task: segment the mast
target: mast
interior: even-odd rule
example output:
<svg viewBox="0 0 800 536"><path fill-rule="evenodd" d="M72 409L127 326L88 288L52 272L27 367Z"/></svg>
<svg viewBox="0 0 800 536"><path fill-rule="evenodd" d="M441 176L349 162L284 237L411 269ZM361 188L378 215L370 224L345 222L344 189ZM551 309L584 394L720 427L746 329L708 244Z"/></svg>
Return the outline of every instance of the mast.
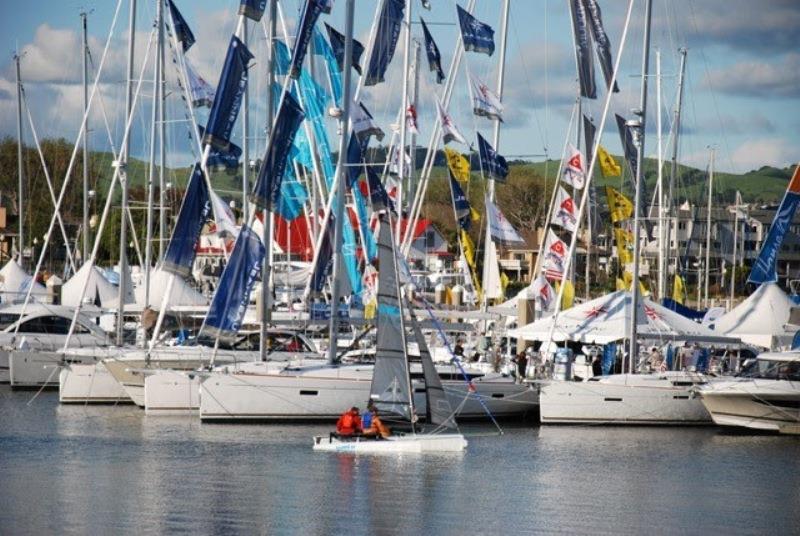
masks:
<svg viewBox="0 0 800 536"><path fill-rule="evenodd" d="M345 208L346 195L344 167L347 161L346 157L349 129L350 107L352 102L351 89L354 5L354 0L346 0L345 39L343 73L342 110L340 127L341 129L338 158L334 181L336 189L332 194L339 201L332 206L336 211L336 218L334 224L334 245L332 258L333 264L331 288L331 308L329 332L328 362L332 364L336 362L338 326L338 305L340 294L339 281L341 269L341 255L343 236L343 222L346 213ZM405 76L404 90L407 90L407 70ZM403 129L405 124L405 115L403 117ZM410 0L406 7L410 9ZM399 224L397 228L399 234Z"/></svg>
<svg viewBox="0 0 800 536"><path fill-rule="evenodd" d="M130 147L130 137L126 135L118 163L122 188L122 195L120 217L120 249L119 256L120 274L118 300L118 315L116 329L116 342L118 346L122 346L124 341L123 324L123 316L125 299L127 291L125 273L128 268L126 255L127 241L127 228L128 194L129 186L126 166ZM136 0L130 0L130 10L127 71L125 109L126 113L126 118L130 119L133 101L134 55L136 20Z"/></svg>
<svg viewBox="0 0 800 536"><path fill-rule="evenodd" d="M242 201L242 222L249 222L248 213L249 213L247 200L249 179L249 143L248 139L249 133L249 84L248 84L243 95L242 108L242 181L241 185ZM245 18L242 28L242 41L245 46L249 46L248 39L248 24ZM268 91L271 101L272 99L271 87ZM269 118L270 128L271 129L272 118Z"/></svg>
<svg viewBox="0 0 800 536"><path fill-rule="evenodd" d="M665 200L663 182L662 126L662 89L661 58L660 50L656 50L656 83L657 87L656 94L657 103L656 107L657 111L656 115L657 129L657 181L658 203L658 280L658 291L657 295L659 299L664 299L666 291L666 239L664 235L664 220L666 215L664 205Z"/></svg>
<svg viewBox="0 0 800 536"><path fill-rule="evenodd" d="M413 69L414 77L412 104L416 113L418 110L420 71L420 44L417 39L413 39L414 55ZM414 199L415 201L417 188L413 176L416 170L416 158L417 134L411 132L409 153L410 159L410 167L411 177L409 177L408 197L412 200L412 207ZM410 224L410 219L411 215L409 210L408 220L407 225Z"/></svg>
<svg viewBox="0 0 800 536"><path fill-rule="evenodd" d="M496 91L498 97L502 103L504 85L506 52L507 48L507 36L508 22L510 7L510 0L503 0L503 9L501 17L499 63ZM495 119L494 123L493 140L493 146L496 151L499 151L500 133L500 129L501 123L499 119ZM489 196L491 201L495 202L495 180L490 180L488 185L489 189Z"/></svg>
<svg viewBox="0 0 800 536"><path fill-rule="evenodd" d="M411 22L412 0L406 0L404 12L404 24L405 28L404 39L404 51L403 74L401 99L402 103L401 107L403 111L401 115L400 130L400 136L398 152L399 172L398 179L399 185L397 195L397 201L398 221L395 230L395 242L400 243L402 239L401 230L401 224L403 217L403 199L406 179L405 168L405 155L407 135L407 124L409 81L410 56L411 52ZM413 169L408 171L413 173ZM406 225L410 225L410 220Z"/></svg>
<svg viewBox="0 0 800 536"><path fill-rule="evenodd" d="M89 163L88 146L89 142L88 131L88 122L84 131L83 148L83 191L82 200L83 208L82 231L82 248L81 263L86 263L89 255L89 243L90 239L89 230ZM82 25L82 78L83 100L83 110L85 115L88 109L88 40L87 21L88 13L84 11L80 13Z"/></svg>
<svg viewBox="0 0 800 536"><path fill-rule="evenodd" d="M687 52L687 48L680 48L678 52L681 56L678 81L677 101L674 113L672 144L671 167L667 201L668 201L667 211L670 211L673 198L675 185L677 177L677 159L679 144L681 113ZM679 261L677 231L677 220L674 231L676 237L675 241L676 245L676 261L675 274L678 275L678 267ZM664 260L667 264L669 260Z"/></svg>
<svg viewBox="0 0 800 536"><path fill-rule="evenodd" d="M712 220L711 216L712 204L712 196L714 176L715 150L712 146L709 169L709 183L707 205L706 238L704 272L705 270L704 283L704 299L705 307L708 308L709 300L710 259L711 241L711 230Z"/></svg>
<svg viewBox="0 0 800 536"><path fill-rule="evenodd" d="M22 88L20 64L21 56L17 52L14 57L16 73L17 97L17 141L18 187L18 239L19 261L20 265L24 265L23 250L24 252L24 189L25 183L23 154L22 123Z"/></svg>
<svg viewBox="0 0 800 536"><path fill-rule="evenodd" d="M629 370L632 374L634 370L634 361L637 357L638 349L637 314L640 291L639 287L640 249L640 219L643 215L639 212L641 192L641 183L643 179L643 167L644 159L648 84L650 40L652 0L646 0L645 7L645 18L641 89L640 98L640 108L635 113L639 116L634 133L634 138L637 148L637 167L635 180L634 219L634 243L631 294L632 300L632 310L629 328Z"/></svg>
<svg viewBox="0 0 800 536"><path fill-rule="evenodd" d="M164 0L158 0L159 5L157 10L159 14L158 21L158 56L157 60L160 64L158 85L157 89L159 105L159 201L159 239L158 243L159 253L159 261L163 260L164 256L167 237L165 204L166 200L165 166L166 162L166 149L165 145L166 127L166 111L165 38L165 29L166 21L164 15Z"/></svg>
<svg viewBox="0 0 800 536"><path fill-rule="evenodd" d="M734 209L734 232L733 251L731 269L730 294L730 307L732 310L735 297L735 283L737 259L738 234L739 222L739 208L740 194L737 189L735 200Z"/></svg>
<svg viewBox="0 0 800 536"><path fill-rule="evenodd" d="M145 295L145 308L150 306L150 292L152 257L153 223L154 215L156 145L159 102L159 90L162 73L159 59L160 53L160 48L163 44L160 38L157 43L156 57L154 63L154 68L151 127L150 136L149 169L147 191L146 237L144 271ZM156 23L160 34L163 0L157 0L157 8Z"/></svg>

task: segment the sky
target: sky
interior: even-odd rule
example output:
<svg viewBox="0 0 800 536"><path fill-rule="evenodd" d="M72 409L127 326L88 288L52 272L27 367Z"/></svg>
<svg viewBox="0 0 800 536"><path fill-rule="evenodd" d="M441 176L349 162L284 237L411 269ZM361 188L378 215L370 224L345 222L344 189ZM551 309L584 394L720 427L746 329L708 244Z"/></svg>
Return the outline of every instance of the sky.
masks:
<svg viewBox="0 0 800 536"><path fill-rule="evenodd" d="M766 165L784 167L800 161L800 51L796 43L796 30L800 25L800 3L795 0L653 0L652 49L649 80L646 154L657 155L657 114L656 51L661 57L663 152L670 155L669 132L675 105L680 46L688 49L685 95L679 153L679 161L705 169L711 147L715 148L717 169L742 173ZM7 0L0 7L0 89L0 135L16 136L16 96L13 51L22 52L21 69L29 108L39 138L62 137L74 143L79 130L82 108L80 37L80 11L89 10L90 47L95 66L100 63L118 0L43 0L33 9L20 0ZM506 110L499 145L500 154L528 159L559 158L566 142L578 136L570 119L575 108L577 89L568 0L511 0L503 99ZM119 148L124 127L124 96L129 0L123 0L101 77L100 96L90 116L90 142L95 149ZM236 26L238 0L175 0L198 40L187 56L206 79L215 85L228 42ZM501 0L476 0L475 16L495 28L497 49L493 57L470 52L461 67L449 111L468 138L474 139L476 130L491 140L493 122L473 116L465 82L467 70L494 88L499 64ZM155 0L137 0L135 78L144 73L132 134L132 154L145 157L149 141L152 61L142 69L155 10ZM634 0L630 27L620 61L619 92L611 97L610 112L628 116L639 104L645 0ZM430 0L430 12L413 0L412 35L422 41L419 17L426 19L442 54L446 72L457 37L455 1ZM400 107L404 48L402 38L384 84L362 90L362 99L388 133ZM250 23L250 47L256 57L251 77L251 142L262 151L264 118L266 49L262 24ZM168 100L170 122L167 142L170 166L188 165L197 156L188 139L183 107L173 85ZM427 145L435 112L434 96L443 90L427 67L423 48L419 77L419 145ZM615 59L619 51L628 1L599 0ZM356 0L355 37L366 44L376 0ZM300 0L280 0L288 34L292 34ZM602 145L619 155L619 138L611 115L603 134ZM599 122L606 94L601 88L596 101L583 100L582 111ZM333 12L321 18L342 31L346 1L336 0ZM32 134L25 118L25 138L30 143ZM198 120L203 123L205 111L199 111ZM598 86L603 78L597 65Z"/></svg>

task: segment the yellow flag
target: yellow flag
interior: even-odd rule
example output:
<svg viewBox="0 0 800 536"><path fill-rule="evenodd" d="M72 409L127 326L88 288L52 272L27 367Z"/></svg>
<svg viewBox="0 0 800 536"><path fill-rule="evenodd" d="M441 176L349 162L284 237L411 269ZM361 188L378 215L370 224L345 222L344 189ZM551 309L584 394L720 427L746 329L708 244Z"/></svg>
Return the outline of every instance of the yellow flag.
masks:
<svg viewBox="0 0 800 536"><path fill-rule="evenodd" d="M470 212L471 218L473 222L477 222L480 221L481 217L480 213L475 209L471 207L470 208Z"/></svg>
<svg viewBox="0 0 800 536"><path fill-rule="evenodd" d="M601 171L604 177L619 177L621 174L621 168L614 158L599 144L597 153L599 164L600 162Z"/></svg>
<svg viewBox="0 0 800 536"><path fill-rule="evenodd" d="M364 318L368 320L375 318L377 309L377 299L373 298L365 304L364 313Z"/></svg>
<svg viewBox="0 0 800 536"><path fill-rule="evenodd" d="M461 230L461 238L462 246L465 258L471 269L475 269L475 259L474 255L475 251L474 245L471 239L466 231Z"/></svg>
<svg viewBox="0 0 800 536"><path fill-rule="evenodd" d="M624 265L633 262L633 252L632 254L633 238L632 233L626 229L615 227L614 232L617 250L617 254L621 264Z"/></svg>
<svg viewBox="0 0 800 536"><path fill-rule="evenodd" d="M566 310L572 307L574 303L574 297L575 293L574 286L570 280L566 280L564 287L564 291L562 296L561 307L561 311ZM560 281L555 281L554 291L558 295L560 288Z"/></svg>
<svg viewBox="0 0 800 536"><path fill-rule="evenodd" d="M632 278L632 274L628 271L624 271L623 274L624 289L626 290L630 290L631 288Z"/></svg>
<svg viewBox="0 0 800 536"><path fill-rule="evenodd" d="M510 281L507 275L503 272L501 272L500 277L501 287L503 295L504 297L505 295L505 291Z"/></svg>
<svg viewBox="0 0 800 536"><path fill-rule="evenodd" d="M606 186L606 194L610 212L610 216L613 223L617 223L630 218L633 212L633 204L628 198L618 191L610 186Z"/></svg>
<svg viewBox="0 0 800 536"><path fill-rule="evenodd" d="M624 280L620 278L616 278L616 289L617 291L621 290L625 290L629 289L627 284Z"/></svg>
<svg viewBox="0 0 800 536"><path fill-rule="evenodd" d="M685 290L683 281L680 275L676 274L674 277L672 299L679 304L683 304L684 300L684 296Z"/></svg>
<svg viewBox="0 0 800 536"><path fill-rule="evenodd" d="M640 278L639 283L639 290L641 295L646 297L650 295L649 291L644 284Z"/></svg>
<svg viewBox="0 0 800 536"><path fill-rule="evenodd" d="M450 170L453 176L460 182L468 182L470 175L470 165L468 160L459 152L445 146L444 150L445 156Z"/></svg>

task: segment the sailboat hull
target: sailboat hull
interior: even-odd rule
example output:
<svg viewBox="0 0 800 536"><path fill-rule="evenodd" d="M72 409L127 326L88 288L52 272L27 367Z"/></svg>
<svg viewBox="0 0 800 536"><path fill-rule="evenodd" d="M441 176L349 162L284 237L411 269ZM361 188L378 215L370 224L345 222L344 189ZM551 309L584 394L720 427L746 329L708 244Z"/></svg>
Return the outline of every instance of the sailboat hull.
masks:
<svg viewBox="0 0 800 536"><path fill-rule="evenodd" d="M313 451L365 454L424 453L464 452L468 443L462 434L436 434L434 435L421 435L393 436L385 439L363 438L354 438L342 439L331 436L327 437L321 436L314 437Z"/></svg>
<svg viewBox="0 0 800 536"><path fill-rule="evenodd" d="M63 404L78 403L108 404L131 403L131 399L123 388L110 373L102 362L94 364L75 364L62 368L59 375L59 402Z"/></svg>

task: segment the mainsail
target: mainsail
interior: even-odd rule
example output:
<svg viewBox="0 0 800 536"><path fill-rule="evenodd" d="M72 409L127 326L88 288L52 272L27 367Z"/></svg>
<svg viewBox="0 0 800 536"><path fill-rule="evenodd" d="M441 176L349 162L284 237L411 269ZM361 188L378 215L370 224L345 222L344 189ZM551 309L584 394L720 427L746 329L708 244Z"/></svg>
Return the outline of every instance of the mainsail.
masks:
<svg viewBox="0 0 800 536"><path fill-rule="evenodd" d="M442 384L432 360L427 344L411 307L409 307L413 332L418 344L426 389L426 421L434 425L453 429L457 428L453 415L453 411L444 391Z"/></svg>

